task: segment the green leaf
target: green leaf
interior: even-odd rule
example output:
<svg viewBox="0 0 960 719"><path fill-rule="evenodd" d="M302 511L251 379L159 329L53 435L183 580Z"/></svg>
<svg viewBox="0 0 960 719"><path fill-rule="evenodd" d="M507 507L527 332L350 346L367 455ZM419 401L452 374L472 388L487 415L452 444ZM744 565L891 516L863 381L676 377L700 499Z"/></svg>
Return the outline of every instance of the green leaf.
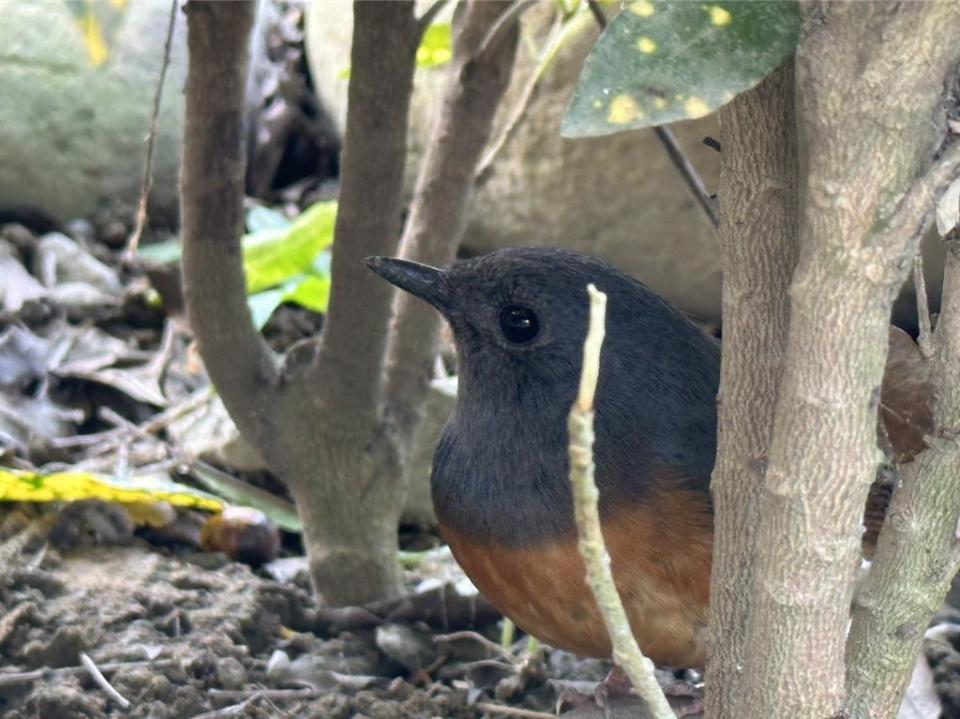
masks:
<svg viewBox="0 0 960 719"><path fill-rule="evenodd" d="M698 2L670 0L638 0L629 5L611 21L586 60L581 76L562 122L562 134L567 137L595 136L701 117L712 112L758 82L795 50L799 23L797 3L776 0Z"/></svg>
<svg viewBox="0 0 960 719"><path fill-rule="evenodd" d="M450 23L436 23L429 26L424 33L416 54L416 64L418 68L428 69L442 66L450 62L452 58L452 33Z"/></svg>
<svg viewBox="0 0 960 719"><path fill-rule="evenodd" d="M324 313L327 309L331 286L331 279L329 275L329 262L318 259L313 265L311 273L297 276L279 288L274 288L248 296L248 304L255 327L259 330L267 323L277 307L284 303L293 303L317 313ZM329 258L329 253L322 253L321 258Z"/></svg>
<svg viewBox="0 0 960 719"><path fill-rule="evenodd" d="M179 261L182 255L182 247L178 238L173 238L164 241L140 245L137 250L137 257L144 261L159 265L164 265Z"/></svg>
<svg viewBox="0 0 960 719"><path fill-rule="evenodd" d="M336 201L316 203L295 219L289 229L274 228L262 230L244 239L244 261L248 293L253 294L281 284L309 269L318 255L332 244L337 207Z"/></svg>
<svg viewBox="0 0 960 719"><path fill-rule="evenodd" d="M283 213L273 208L266 207L261 205L255 205L246 213L246 228L249 233L255 233L262 230L271 229L284 229L289 227L293 223Z"/></svg>
<svg viewBox="0 0 960 719"><path fill-rule="evenodd" d="M237 505L252 507L261 511L277 526L286 531L298 533L303 530L294 505L290 502L202 462L195 462L190 466L193 476L212 492Z"/></svg>
<svg viewBox="0 0 960 719"><path fill-rule="evenodd" d="M249 296L247 302L253 323L257 331L262 330L274 312L284 301L284 288L276 288L263 291Z"/></svg>
<svg viewBox="0 0 960 719"><path fill-rule="evenodd" d="M327 309L331 286L331 280L330 276L307 275L292 288L284 294L283 301L297 304L316 313L324 313Z"/></svg>

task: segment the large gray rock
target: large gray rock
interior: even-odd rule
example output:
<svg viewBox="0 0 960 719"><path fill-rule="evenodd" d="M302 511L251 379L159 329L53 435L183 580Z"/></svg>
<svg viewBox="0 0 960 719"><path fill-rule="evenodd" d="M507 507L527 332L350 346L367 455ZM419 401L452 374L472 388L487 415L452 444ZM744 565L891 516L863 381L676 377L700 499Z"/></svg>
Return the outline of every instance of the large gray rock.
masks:
<svg viewBox="0 0 960 719"><path fill-rule="evenodd" d="M600 256L644 281L686 311L711 321L719 317L720 271L715 235L651 130L635 131L602 138L567 140L560 137L559 123L585 57L597 37L597 29L587 17L580 31L571 36L541 80L523 119L498 155L491 172L476 194L463 247L469 252L484 252L510 245L559 245ZM342 128L346 110L346 90L352 17L349 2L327 0L311 4L307 17L307 52L315 85L334 122ZM502 130L510 110L515 107L536 60L530 48L540 48L552 19L553 3L540 3L523 15L523 35L513 78L497 124ZM418 70L411 119L411 169L415 169L432 130L432 120L446 80L445 70ZM703 136L719 134L714 116L693 122L678 123L673 129L710 189L717 187L719 155L701 144Z"/></svg>
<svg viewBox="0 0 960 719"><path fill-rule="evenodd" d="M25 3L5 3L0 31L0 158L0 209L21 206L38 208L58 219L92 215L101 204L117 199L133 205L138 197L145 138L160 69L170 4L163 2L129 3L119 22L107 62L100 67L92 66L80 31L65 2ZM176 206L178 160L183 121L183 85L186 72L185 19L179 12L171 59L158 124L153 202L159 212L171 213Z"/></svg>

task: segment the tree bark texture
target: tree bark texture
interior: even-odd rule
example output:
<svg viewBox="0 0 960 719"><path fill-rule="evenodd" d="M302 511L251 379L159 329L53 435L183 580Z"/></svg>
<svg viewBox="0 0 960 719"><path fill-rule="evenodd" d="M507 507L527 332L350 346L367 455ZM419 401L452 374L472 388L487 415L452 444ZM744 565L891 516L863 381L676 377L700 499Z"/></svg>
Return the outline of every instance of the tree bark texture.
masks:
<svg viewBox="0 0 960 719"><path fill-rule="evenodd" d="M475 172L491 133L496 112L509 81L519 35L518 21L511 22L490 39L486 47L481 47L494 25L512 3L488 0L483 2L472 2L464 8L455 42L455 58L443 106L420 173L400 249L401 257L436 266L445 266L453 260L466 227L466 213L474 185ZM396 310L388 354L388 405L397 424L402 446L409 446L421 418L422 400L432 373L441 319L435 310L407 293L398 293L395 300Z"/></svg>
<svg viewBox="0 0 960 719"><path fill-rule="evenodd" d="M183 281L189 320L213 383L219 388L230 388L222 394L226 407L242 432L259 447L270 438L263 434L267 424L263 400L278 376L276 360L252 323L247 306L240 239L243 231L244 152L243 106L248 62L248 40L256 10L256 2L215 3L194 1L187 3L189 63L185 97L186 113L181 178L181 221L183 241Z"/></svg>
<svg viewBox="0 0 960 719"><path fill-rule="evenodd" d="M723 275L723 350L718 408L719 430L717 459L711 485L714 507L714 556L712 565L710 635L707 664L706 711L711 718L733 717L740 686L754 567L760 502L789 323L787 290L798 253L797 228L798 157L794 109L794 72L792 58L755 88L738 96L719 112L722 135L719 232Z"/></svg>
<svg viewBox="0 0 960 719"><path fill-rule="evenodd" d="M356 2L348 113L341 174L341 188L332 263L332 293L322 338L293 347L280 366L254 329L247 310L241 251L243 171L242 117L247 38L255 9L252 3L194 2L190 2L190 66L182 206L184 215L184 276L191 320L206 365L233 418L270 467L289 487L299 508L314 586L330 604L361 604L401 593L396 532L405 494L403 440L413 435L415 421L401 434L387 406L385 364L393 290L362 264L366 256L396 253L400 232L408 113L416 51L430 15L417 19L413 2ZM451 256L461 233L469 188L460 177L471 178L513 58L517 28L509 25L484 52L476 52L505 4L472 2L465 7L462 28L455 41L456 77L449 88L436 148L429 151L415 207L411 242L421 259ZM415 346L407 333L391 354L396 366L420 366L434 348ZM399 395L412 406L421 402L425 386L418 382ZM436 320L422 314L406 331L413 332Z"/></svg>
<svg viewBox="0 0 960 719"><path fill-rule="evenodd" d="M847 644L848 712L853 719L882 719L896 716L926 629L934 614L938 611L958 567L957 525L960 518L960 314L960 243L955 235L947 244L941 313L934 337L933 363L935 436L928 441L930 447L902 469L900 483L893 496L870 571L855 600L853 620Z"/></svg>
<svg viewBox="0 0 960 719"><path fill-rule="evenodd" d="M364 421L376 421L380 411L384 359L393 288L367 269L362 260L371 255L393 254L401 232L403 174L405 166L409 103L412 92L416 50L422 34L410 2L359 2L354 2L354 25L346 125L342 157L342 173L331 268L332 280L330 303L325 319L319 361L314 366L319 375L316 384L323 400L333 406L368 414Z"/></svg>
<svg viewBox="0 0 960 719"><path fill-rule="evenodd" d="M943 39L955 36L960 7L952 3L841 3L802 4L803 26L796 56L797 122L808 163L801 193L800 254L790 291L790 325L756 541L765 550L757 555L752 608L745 647L744 682L740 716L783 716L818 719L840 715L846 705L844 641L858 556L863 506L880 458L876 440L876 418L892 300L908 269L927 212L913 181L930 167L945 125L941 105L947 71L955 65L960 47Z"/></svg>

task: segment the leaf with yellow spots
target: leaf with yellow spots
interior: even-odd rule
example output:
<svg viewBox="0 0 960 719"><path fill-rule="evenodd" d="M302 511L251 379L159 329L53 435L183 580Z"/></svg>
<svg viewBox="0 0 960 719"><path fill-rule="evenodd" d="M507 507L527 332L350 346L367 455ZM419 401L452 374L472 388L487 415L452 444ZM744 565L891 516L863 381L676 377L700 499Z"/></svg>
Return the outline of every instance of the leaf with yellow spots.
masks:
<svg viewBox="0 0 960 719"><path fill-rule="evenodd" d="M635 0L610 22L586 60L562 123L562 134L567 137L595 136L701 117L713 112L744 90L750 89L794 51L799 27L797 3L775 0L692 2L685 0Z"/></svg>
<svg viewBox="0 0 960 719"><path fill-rule="evenodd" d="M0 469L0 502L45 502L60 501L67 502L90 499L127 504L153 503L163 501L175 506L189 507L211 511L222 511L225 502L210 494L172 481L164 475L133 476L123 479L106 475L84 472L60 472L48 474L20 470Z"/></svg>
<svg viewBox="0 0 960 719"><path fill-rule="evenodd" d="M107 3L100 0L63 0L69 11L73 15L90 63L94 67L101 67L109 58L111 46L127 9L127 0L111 0Z"/></svg>

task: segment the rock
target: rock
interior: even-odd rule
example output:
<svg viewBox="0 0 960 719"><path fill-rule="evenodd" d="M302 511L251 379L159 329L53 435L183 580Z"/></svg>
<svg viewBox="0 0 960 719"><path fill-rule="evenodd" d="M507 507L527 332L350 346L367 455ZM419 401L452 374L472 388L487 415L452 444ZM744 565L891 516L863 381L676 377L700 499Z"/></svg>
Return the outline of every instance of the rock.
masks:
<svg viewBox="0 0 960 719"><path fill-rule="evenodd" d="M92 217L100 207L113 203L133 207L139 195L146 136L163 55L170 4L161 2L126 3L120 11L117 3L92 3L105 31L109 55L99 68L92 65L80 28L67 2L5 4L0 31L0 84L6 98L17 98L0 104L0 209L36 208L62 222L78 216ZM154 182L151 197L151 218L172 223L177 217L178 168L183 128L184 86L187 67L185 14L178 11L159 117L154 158ZM252 63L256 69L264 65L265 47L256 30ZM261 3L260 22L270 10L269 3Z"/></svg>
<svg viewBox="0 0 960 719"><path fill-rule="evenodd" d="M503 147L474 199L462 248L472 254L512 245L556 245L600 256L648 284L682 309L710 321L719 318L720 270L715 234L650 129L597 138L570 140L559 137L559 123L585 56L597 38L597 29L587 13L581 27L565 44L540 81L522 121ZM306 41L312 76L322 102L338 127L342 128L346 109L346 82L352 20L349 3L340 0L312 4L308 9ZM493 137L498 137L536 62L528 47L540 48L552 21L553 3L540 3L524 14L517 64ZM409 168L416 169L432 130L432 116L438 105L448 74L442 68L417 71L412 109ZM674 132L711 191L717 187L720 155L700 143L705 135L719 136L714 116L673 125Z"/></svg>

